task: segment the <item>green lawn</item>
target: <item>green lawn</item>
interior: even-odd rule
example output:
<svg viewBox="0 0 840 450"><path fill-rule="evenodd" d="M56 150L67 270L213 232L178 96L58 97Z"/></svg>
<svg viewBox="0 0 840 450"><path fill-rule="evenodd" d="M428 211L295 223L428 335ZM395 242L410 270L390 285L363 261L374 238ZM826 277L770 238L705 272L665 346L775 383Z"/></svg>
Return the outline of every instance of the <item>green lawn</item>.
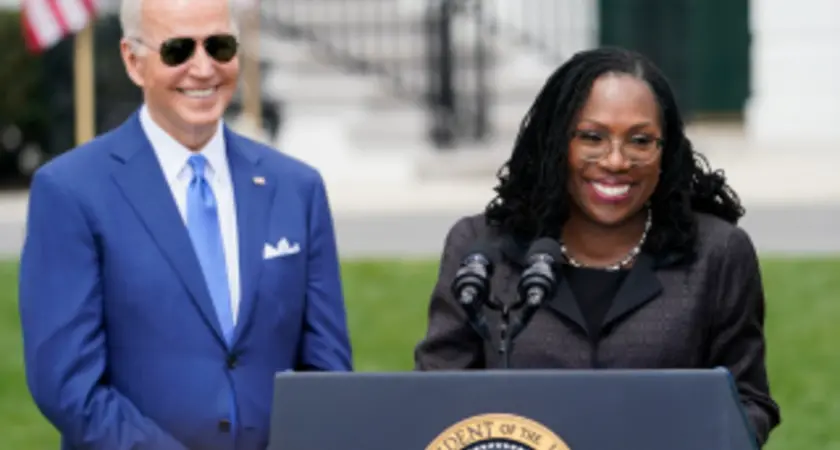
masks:
<svg viewBox="0 0 840 450"><path fill-rule="evenodd" d="M770 450L840 450L840 335L840 260L784 260L764 259L763 266L768 305L767 331L768 335L770 373L773 393L782 406L783 424L771 438ZM428 296L436 275L436 262L349 262L344 265L345 287L357 368L366 371L409 370L412 366L412 349L424 332ZM24 383L16 302L16 265L7 263L0 265L0 348L4 357L0 358L0 422L5 424L0 435L0 449L32 450L57 448L57 439L53 430L40 417L30 400Z"/></svg>

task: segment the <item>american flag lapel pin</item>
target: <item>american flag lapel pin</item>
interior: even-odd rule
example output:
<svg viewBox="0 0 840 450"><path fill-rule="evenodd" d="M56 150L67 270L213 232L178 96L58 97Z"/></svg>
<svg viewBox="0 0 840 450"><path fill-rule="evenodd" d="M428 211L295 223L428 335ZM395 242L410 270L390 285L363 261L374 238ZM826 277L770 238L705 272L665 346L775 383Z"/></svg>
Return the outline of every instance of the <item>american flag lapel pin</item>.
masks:
<svg viewBox="0 0 840 450"><path fill-rule="evenodd" d="M256 176L252 178L254 184L258 186L262 186L265 185L266 181L264 177L260 176Z"/></svg>

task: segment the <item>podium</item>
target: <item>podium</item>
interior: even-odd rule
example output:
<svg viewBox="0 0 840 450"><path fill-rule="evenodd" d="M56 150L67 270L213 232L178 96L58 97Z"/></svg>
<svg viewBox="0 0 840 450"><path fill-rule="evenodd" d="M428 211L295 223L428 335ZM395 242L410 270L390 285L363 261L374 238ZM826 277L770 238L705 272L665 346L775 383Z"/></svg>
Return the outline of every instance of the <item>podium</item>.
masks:
<svg viewBox="0 0 840 450"><path fill-rule="evenodd" d="M400 373L280 373L276 377L269 450L394 450L757 450L758 446L739 401L729 372L724 369L704 370L567 370L412 372Z"/></svg>

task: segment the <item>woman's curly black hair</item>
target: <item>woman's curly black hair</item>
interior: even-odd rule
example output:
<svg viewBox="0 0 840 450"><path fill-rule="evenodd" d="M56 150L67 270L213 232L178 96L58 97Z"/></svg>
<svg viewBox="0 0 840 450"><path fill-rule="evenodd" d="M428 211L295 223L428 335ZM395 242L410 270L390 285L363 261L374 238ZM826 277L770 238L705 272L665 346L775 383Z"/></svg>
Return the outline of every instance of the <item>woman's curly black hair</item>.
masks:
<svg viewBox="0 0 840 450"><path fill-rule="evenodd" d="M570 201L567 190L569 141L578 113L586 101L593 83L600 76L607 73L626 73L645 81L653 91L660 108L664 137L659 184L650 199L653 227L643 250L653 254L668 253L683 258L693 258L697 236L696 211L711 214L735 224L744 212L737 195L727 184L722 171L712 171L704 156L694 151L684 132L684 125L671 88L666 78L654 64L642 55L625 49L606 47L577 53L551 75L523 120L511 157L499 170L495 197L485 209L486 222L503 232L527 240L543 237L558 237L569 214Z"/></svg>

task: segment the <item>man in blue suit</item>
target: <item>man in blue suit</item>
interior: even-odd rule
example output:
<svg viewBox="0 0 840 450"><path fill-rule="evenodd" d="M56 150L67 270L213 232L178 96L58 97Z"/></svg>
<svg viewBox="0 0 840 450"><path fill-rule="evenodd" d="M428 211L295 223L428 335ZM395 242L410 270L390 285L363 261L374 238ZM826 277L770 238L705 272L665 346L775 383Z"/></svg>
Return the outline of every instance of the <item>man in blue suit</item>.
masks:
<svg viewBox="0 0 840 450"><path fill-rule="evenodd" d="M120 46L129 77L144 90L144 106L122 126L52 160L37 172L32 182L27 231L20 272L20 305L28 386L40 410L62 435L63 449L144 450L263 450L267 446L273 375L280 370L350 371L351 357L332 220L322 179L316 170L227 129L219 120L236 87L239 70L236 31L227 0L125 0L121 14L124 37Z"/></svg>

